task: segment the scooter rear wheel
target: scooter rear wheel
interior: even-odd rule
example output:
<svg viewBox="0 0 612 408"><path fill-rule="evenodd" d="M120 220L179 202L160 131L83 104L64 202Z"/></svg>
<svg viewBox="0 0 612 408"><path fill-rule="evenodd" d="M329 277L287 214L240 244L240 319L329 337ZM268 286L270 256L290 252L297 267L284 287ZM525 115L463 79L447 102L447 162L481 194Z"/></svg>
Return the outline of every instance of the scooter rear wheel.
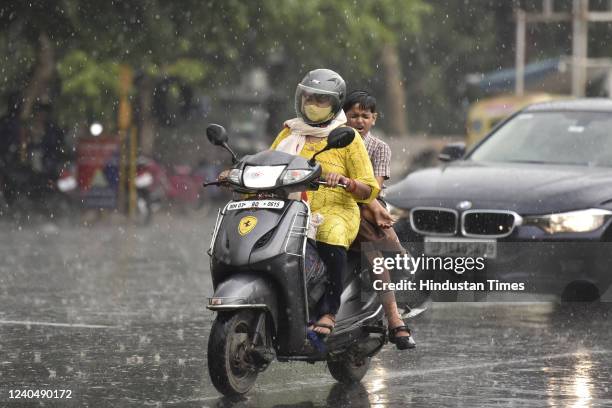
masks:
<svg viewBox="0 0 612 408"><path fill-rule="evenodd" d="M255 317L251 311L244 310L239 312L222 313L217 316L213 324L209 338L208 347L208 367L211 380L216 389L225 396L240 396L245 394L253 387L258 373L255 366L250 362L246 352L250 346L254 331Z"/></svg>
<svg viewBox="0 0 612 408"><path fill-rule="evenodd" d="M343 384L352 384L360 382L367 372L370 366L371 358L369 357L363 357L358 359L350 357L337 360L328 360L327 365L330 373L334 379Z"/></svg>

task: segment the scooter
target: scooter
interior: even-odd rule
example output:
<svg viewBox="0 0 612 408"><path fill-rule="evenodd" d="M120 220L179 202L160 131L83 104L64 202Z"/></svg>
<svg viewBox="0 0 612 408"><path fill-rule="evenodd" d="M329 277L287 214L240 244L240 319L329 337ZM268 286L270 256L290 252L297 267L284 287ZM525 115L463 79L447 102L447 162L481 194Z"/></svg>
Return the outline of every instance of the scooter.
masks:
<svg viewBox="0 0 612 408"><path fill-rule="evenodd" d="M314 155L311 160L277 151L265 151L238 159L229 146L227 133L222 126L213 124L206 129L210 142L229 151L234 164L226 180L203 183L207 186L227 184L235 193L244 194L246 198L230 201L218 214L209 250L214 295L208 299L207 308L217 313L208 339L208 364L210 377L217 390L227 396L239 396L248 392L253 386L259 373L265 370L273 360L314 362L325 361L332 376L341 383L358 383L367 372L371 359L388 340L382 306L371 284L369 271L360 267L360 257L349 256L348 276L344 277L344 288L334 330L323 342L306 327L316 317L314 306L323 293L324 280L318 268L319 278L313 278L312 261L318 257L307 234L312 216L308 204L300 198L302 191L318 189L326 184L318 180L323 170L315 157L324 151L348 146L355 136L351 128L337 128L328 135L326 147Z"/></svg>

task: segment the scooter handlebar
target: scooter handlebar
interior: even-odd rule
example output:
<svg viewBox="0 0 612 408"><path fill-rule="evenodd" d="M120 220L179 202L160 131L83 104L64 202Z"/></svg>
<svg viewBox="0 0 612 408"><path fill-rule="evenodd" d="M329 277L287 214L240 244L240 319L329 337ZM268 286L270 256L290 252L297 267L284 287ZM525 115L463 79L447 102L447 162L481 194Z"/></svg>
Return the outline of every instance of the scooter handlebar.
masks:
<svg viewBox="0 0 612 408"><path fill-rule="evenodd" d="M226 181L220 181L216 180L218 181L206 182L205 181L202 185L203 187L214 186L219 186L223 185L227 183Z"/></svg>
<svg viewBox="0 0 612 408"><path fill-rule="evenodd" d="M228 184L227 181L222 181L216 180L218 181L206 182L202 183L203 187L214 186L219 186L223 185ZM327 182L325 181L315 181L318 185L332 188L334 187L329 186ZM347 185L343 183L338 183L335 187L340 187L346 189Z"/></svg>
<svg viewBox="0 0 612 408"><path fill-rule="evenodd" d="M327 182L319 180L319 181L316 182L321 186L323 186L332 188L334 187L329 186ZM347 185L343 183L338 183L335 187L341 187L345 189L347 188Z"/></svg>

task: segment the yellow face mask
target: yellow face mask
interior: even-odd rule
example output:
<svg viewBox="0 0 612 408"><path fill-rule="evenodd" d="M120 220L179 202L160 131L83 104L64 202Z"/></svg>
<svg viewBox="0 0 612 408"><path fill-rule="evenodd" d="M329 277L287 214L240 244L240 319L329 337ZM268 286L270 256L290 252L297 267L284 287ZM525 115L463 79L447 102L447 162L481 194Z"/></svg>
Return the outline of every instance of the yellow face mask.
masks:
<svg viewBox="0 0 612 408"><path fill-rule="evenodd" d="M324 107L320 107L315 104L308 104L304 106L304 113L307 118L313 122L322 122L329 118L332 112L332 106Z"/></svg>

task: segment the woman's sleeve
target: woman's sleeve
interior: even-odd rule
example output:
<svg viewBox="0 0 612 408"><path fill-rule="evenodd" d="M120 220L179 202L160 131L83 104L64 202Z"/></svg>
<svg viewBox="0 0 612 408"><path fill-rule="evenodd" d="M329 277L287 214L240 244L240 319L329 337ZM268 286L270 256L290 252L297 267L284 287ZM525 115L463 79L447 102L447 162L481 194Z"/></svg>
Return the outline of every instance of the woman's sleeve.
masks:
<svg viewBox="0 0 612 408"><path fill-rule="evenodd" d="M357 133L353 141L347 148L347 163L348 177L361 182L371 187L371 193L369 197L363 200L355 200L358 202L368 203L377 197L380 191L380 187L374 175L372 165L368 154L362 139Z"/></svg>
<svg viewBox="0 0 612 408"><path fill-rule="evenodd" d="M277 135L277 137L276 138L270 147L270 150L275 150L279 143L287 137L290 133L290 128L286 127Z"/></svg>

